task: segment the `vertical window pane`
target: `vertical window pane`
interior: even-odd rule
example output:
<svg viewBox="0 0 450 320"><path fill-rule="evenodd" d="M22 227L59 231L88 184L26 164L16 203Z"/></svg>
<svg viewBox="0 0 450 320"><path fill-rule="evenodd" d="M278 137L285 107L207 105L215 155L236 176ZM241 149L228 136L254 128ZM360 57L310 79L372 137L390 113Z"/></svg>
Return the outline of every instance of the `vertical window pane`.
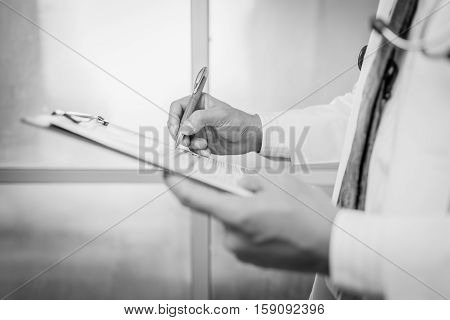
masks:
<svg viewBox="0 0 450 320"><path fill-rule="evenodd" d="M2 44L0 51L0 112L1 152L0 161L2 165L63 166L97 166L105 164L110 166L125 165L127 161L70 139L30 127L20 123L20 117L45 112L58 108L102 115L111 121L135 128L139 125L146 124L162 127L166 120L170 101L190 91L190 0L135 0L131 1L107 0L90 1L84 0L32 0L24 2L11 0L10 4L53 36L50 36L4 6L0 6L0 37Z"/></svg>

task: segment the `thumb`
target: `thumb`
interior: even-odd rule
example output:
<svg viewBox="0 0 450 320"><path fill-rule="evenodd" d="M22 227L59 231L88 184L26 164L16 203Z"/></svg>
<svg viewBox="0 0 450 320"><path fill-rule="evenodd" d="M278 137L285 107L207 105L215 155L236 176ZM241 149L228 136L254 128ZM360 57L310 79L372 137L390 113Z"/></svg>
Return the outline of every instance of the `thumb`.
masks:
<svg viewBox="0 0 450 320"><path fill-rule="evenodd" d="M217 123L220 119L218 113L213 109L208 110L200 110L194 111L188 119L184 121L180 129L180 132L185 135L192 135L197 133L203 128L207 126L212 126Z"/></svg>

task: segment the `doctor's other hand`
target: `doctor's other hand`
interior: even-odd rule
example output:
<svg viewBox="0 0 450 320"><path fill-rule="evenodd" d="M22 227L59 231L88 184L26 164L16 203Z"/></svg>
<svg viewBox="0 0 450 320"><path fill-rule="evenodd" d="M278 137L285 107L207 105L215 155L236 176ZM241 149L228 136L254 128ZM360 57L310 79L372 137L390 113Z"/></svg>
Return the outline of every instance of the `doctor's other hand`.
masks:
<svg viewBox="0 0 450 320"><path fill-rule="evenodd" d="M329 248L330 237L333 221L337 212L336 208L331 202L328 196L319 189L307 185L296 177L288 175L277 176L270 179L259 176L245 176L240 182L243 187L255 193L251 197L240 197L218 191L196 183L184 178L168 175L165 180L181 203L202 213L210 215L222 223L225 227L225 246L239 259L245 262L265 267L328 274Z"/></svg>
<svg viewBox="0 0 450 320"><path fill-rule="evenodd" d="M170 109L169 118L167 123L170 134L175 140L179 130L185 137L182 142L183 145L200 154L208 156L211 152L218 155L237 154L243 154L254 151L259 152L261 148L262 136L262 125L258 114L252 115L234 108L227 104L207 94L202 94L197 110L192 113L190 117L180 124L181 119L189 100L189 96L175 101L171 104Z"/></svg>

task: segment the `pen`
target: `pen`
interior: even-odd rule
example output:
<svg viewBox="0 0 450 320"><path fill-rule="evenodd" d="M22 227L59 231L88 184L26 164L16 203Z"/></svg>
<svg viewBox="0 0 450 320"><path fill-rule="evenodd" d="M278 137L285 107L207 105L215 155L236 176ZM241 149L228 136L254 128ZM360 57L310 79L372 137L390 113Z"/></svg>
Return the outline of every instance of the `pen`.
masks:
<svg viewBox="0 0 450 320"><path fill-rule="evenodd" d="M203 67L198 74L194 82L194 86L192 94L189 100L180 122L180 129L183 123L195 110L198 104L202 94L203 89L207 80L208 72L208 67ZM175 146L178 147L184 137L183 133L178 132Z"/></svg>

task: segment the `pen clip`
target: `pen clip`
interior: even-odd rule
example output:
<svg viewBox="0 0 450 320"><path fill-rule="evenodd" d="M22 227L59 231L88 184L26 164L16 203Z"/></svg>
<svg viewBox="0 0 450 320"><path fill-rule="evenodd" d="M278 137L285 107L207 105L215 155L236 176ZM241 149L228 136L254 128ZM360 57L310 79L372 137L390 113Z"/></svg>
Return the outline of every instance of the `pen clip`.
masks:
<svg viewBox="0 0 450 320"><path fill-rule="evenodd" d="M194 82L194 88L193 92L196 94L203 80L204 79L206 78L208 73L208 69L207 67L203 67L199 72L196 77L196 78Z"/></svg>

